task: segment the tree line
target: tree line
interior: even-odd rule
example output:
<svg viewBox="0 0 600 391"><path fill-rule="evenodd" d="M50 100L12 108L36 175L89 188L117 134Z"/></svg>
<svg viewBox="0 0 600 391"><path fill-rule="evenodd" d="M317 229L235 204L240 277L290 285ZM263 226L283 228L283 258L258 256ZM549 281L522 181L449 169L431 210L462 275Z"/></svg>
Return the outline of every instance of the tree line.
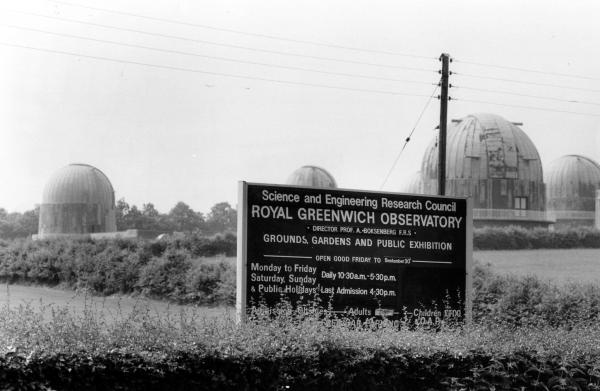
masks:
<svg viewBox="0 0 600 391"><path fill-rule="evenodd" d="M180 201L167 213L160 213L152 203L143 204L141 208L128 203L123 199L119 199L116 205L116 222L118 231L133 229L148 230L164 232L192 232L204 235L211 235L226 232L236 232L237 212L228 202L221 202L214 205L206 215L201 212L193 210L189 205ZM8 213L4 208L0 208L0 239L12 239L29 237L38 232L39 206L22 213L16 212Z"/></svg>

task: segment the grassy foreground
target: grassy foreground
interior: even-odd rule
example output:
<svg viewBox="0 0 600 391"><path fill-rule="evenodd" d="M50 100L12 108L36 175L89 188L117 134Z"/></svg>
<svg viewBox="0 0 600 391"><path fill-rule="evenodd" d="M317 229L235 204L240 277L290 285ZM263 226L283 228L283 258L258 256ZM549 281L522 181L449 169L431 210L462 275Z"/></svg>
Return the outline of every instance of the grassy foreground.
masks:
<svg viewBox="0 0 600 391"><path fill-rule="evenodd" d="M367 390L600 390L600 286L596 283L552 283L525 273L509 276L497 272L498 268L477 264L475 279L474 324L459 328L447 326L434 330L367 324L358 327L330 316L297 316L286 307L277 318L254 317L242 325L237 325L230 307L211 308L169 304L136 297L96 297L40 287L0 286L0 389L80 389L267 390L310 389Z"/></svg>
<svg viewBox="0 0 600 391"><path fill-rule="evenodd" d="M39 309L31 304L11 308L4 306L0 311L0 385L26 389L163 389L350 389L447 389L600 389L600 326L593 324L574 328L528 327L495 327L491 325L474 325L464 328L444 328L440 331L397 329L385 324L378 328L369 324L359 327L331 318L300 316L284 311L276 318L254 318L239 326L229 316L207 318L194 308L181 308L178 313L160 313L143 304L121 319L107 320L103 312L87 306L83 311L50 305ZM551 384L578 388L551 388Z"/></svg>
<svg viewBox="0 0 600 391"><path fill-rule="evenodd" d="M157 311L152 301L140 300L126 311L107 312L94 300L84 297L81 307L34 302L0 305L0 388L27 389L199 389L222 390L253 389L257 390L310 389L370 390L375 389L419 390L514 389L600 390L600 318L565 327L551 327L543 323L517 327L513 324L486 320L461 328L444 327L440 330L397 328L387 325L366 324L358 326L330 316L299 316L285 306L276 318L253 317L242 325L236 324L231 311L208 317L205 307L180 306L168 311Z"/></svg>

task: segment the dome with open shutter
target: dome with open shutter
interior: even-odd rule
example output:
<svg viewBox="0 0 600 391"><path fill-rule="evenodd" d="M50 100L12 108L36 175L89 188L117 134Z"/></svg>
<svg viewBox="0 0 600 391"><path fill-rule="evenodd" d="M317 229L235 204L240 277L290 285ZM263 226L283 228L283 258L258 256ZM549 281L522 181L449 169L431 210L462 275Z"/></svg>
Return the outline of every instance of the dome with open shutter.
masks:
<svg viewBox="0 0 600 391"><path fill-rule="evenodd" d="M549 222L545 211L545 189L542 166L539 154L534 144L524 131L520 128L520 124L511 122L495 114L477 113L452 122L447 134L446 165L446 195L471 197L473 201L474 215L475 221L497 224L517 224L526 225L538 221L544 225ZM433 139L425 152L421 168L423 183L424 194L437 194L438 182L438 139Z"/></svg>

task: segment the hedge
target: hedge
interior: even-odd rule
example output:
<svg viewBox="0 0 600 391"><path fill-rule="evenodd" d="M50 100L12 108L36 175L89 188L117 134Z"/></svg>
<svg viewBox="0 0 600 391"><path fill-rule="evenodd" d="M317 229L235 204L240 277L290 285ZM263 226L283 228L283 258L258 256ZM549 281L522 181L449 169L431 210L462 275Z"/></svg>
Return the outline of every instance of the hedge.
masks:
<svg viewBox="0 0 600 391"><path fill-rule="evenodd" d="M559 287L527 277L519 278L495 275L489 267L477 265L475 279L474 325L463 328L442 327L436 330L388 327L363 328L337 322L328 324L321 318L297 317L282 310L277 317L259 315L238 326L231 317L203 319L201 309L191 306L175 314L157 313L142 303L132 312L107 321L107 315L91 306L81 314L67 306L58 308L41 305L38 310L30 303L23 306L0 308L0 389L46 390L50 389L73 390L153 389L198 390L550 390L600 390L600 325L598 311L600 300L597 285L595 293L588 293L586 285ZM186 264L185 252L168 250L158 266L161 270L170 272ZM582 314L594 307L596 312ZM562 320L552 324L548 319Z"/></svg>
<svg viewBox="0 0 600 391"><path fill-rule="evenodd" d="M474 269L473 287L474 291L473 300L473 317L476 322L497 325L524 326L548 325L556 327L573 327L577 325L590 324L600 322L600 285L592 283L580 283L572 282L564 284L558 284L530 275L525 276L503 275L495 273L490 265L484 265L476 263Z"/></svg>
<svg viewBox="0 0 600 391"><path fill-rule="evenodd" d="M182 303L211 304L233 304L235 295L235 276L234 265L223 256L217 254L232 255L228 250L235 241L235 235L219 235L209 238L191 236L180 239L153 242L124 240L107 241L75 240L61 240L39 241L21 240L0 245L0 282L58 286L70 289L84 289L98 295L123 294L141 294L148 297L166 299Z"/></svg>
<svg viewBox="0 0 600 391"><path fill-rule="evenodd" d="M511 226L507 227L487 227L475 229L474 232L473 245L475 250L500 250L523 249L558 249L581 248L600 248L600 230L594 229L590 227L580 227L566 228L555 230L550 230L543 228L538 228L528 229L516 226Z"/></svg>
<svg viewBox="0 0 600 391"><path fill-rule="evenodd" d="M235 265L233 259L218 256L210 258L196 256L201 246L195 245L193 240L158 242L114 241L17 241L0 248L0 282L39 284L74 289L83 289L97 295L124 294L134 294L181 303L191 303L201 305L233 305L235 298ZM490 267L476 263L474 277L474 317L477 321L500 322L514 325L542 323L553 325L575 324L600 320L600 287L590 284L568 284L560 286L531 276L520 277L495 274Z"/></svg>
<svg viewBox="0 0 600 391"><path fill-rule="evenodd" d="M72 390L280 390L561 390L600 390L600 373L597 363L583 360L565 361L558 357L543 360L531 353L523 352L500 356L474 352L462 356L440 353L429 355L417 355L393 349L377 350L368 353L331 348L320 351L316 357L290 356L275 358L227 357L184 353L167 356L157 361L150 361L139 355L112 353L96 356L58 354L30 360L25 357L10 354L0 358L0 382L4 389L45 390L51 389Z"/></svg>

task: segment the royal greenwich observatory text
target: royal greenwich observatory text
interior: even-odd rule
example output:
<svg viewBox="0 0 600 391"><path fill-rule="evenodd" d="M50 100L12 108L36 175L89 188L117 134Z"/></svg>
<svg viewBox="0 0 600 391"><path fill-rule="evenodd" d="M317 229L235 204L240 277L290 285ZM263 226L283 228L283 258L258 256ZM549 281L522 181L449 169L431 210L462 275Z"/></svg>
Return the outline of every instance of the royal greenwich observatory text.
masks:
<svg viewBox="0 0 600 391"><path fill-rule="evenodd" d="M302 207L298 208L295 216L290 213L290 208L285 206L259 205L251 205L251 218L266 218L291 220L296 218L303 221L370 224L376 224L424 227L459 228L464 217L440 215L426 215L410 213L380 212L377 217L374 211ZM411 201L404 201L390 200L384 197L378 198L350 198L343 196L334 196L325 192L325 205L344 206L366 206L376 211L380 205L385 208L405 210L456 212L456 202L434 202L430 200L423 202L419 200ZM262 201L284 200L294 203L300 203L300 196L296 194L281 193L262 190Z"/></svg>

